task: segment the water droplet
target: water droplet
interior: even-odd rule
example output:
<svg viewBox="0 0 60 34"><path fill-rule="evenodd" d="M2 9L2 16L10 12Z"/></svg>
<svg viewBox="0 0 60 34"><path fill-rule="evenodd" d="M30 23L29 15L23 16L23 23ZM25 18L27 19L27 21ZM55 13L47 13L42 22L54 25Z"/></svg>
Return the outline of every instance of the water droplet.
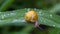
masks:
<svg viewBox="0 0 60 34"><path fill-rule="evenodd" d="M6 16L5 13L4 16Z"/></svg>
<svg viewBox="0 0 60 34"><path fill-rule="evenodd" d="M52 14L50 14L50 17L52 17Z"/></svg>
<svg viewBox="0 0 60 34"><path fill-rule="evenodd" d="M4 19L4 16L2 14L2 19Z"/></svg>
<svg viewBox="0 0 60 34"><path fill-rule="evenodd" d="M41 14L40 10L39 13L40 14Z"/></svg>
<svg viewBox="0 0 60 34"><path fill-rule="evenodd" d="M15 13L10 13L13 15Z"/></svg>
<svg viewBox="0 0 60 34"><path fill-rule="evenodd" d="M21 20L24 22L25 22L25 20Z"/></svg>
<svg viewBox="0 0 60 34"><path fill-rule="evenodd" d="M14 23L19 20L15 19L12 21Z"/></svg>
<svg viewBox="0 0 60 34"><path fill-rule="evenodd" d="M6 14L9 15L11 14Z"/></svg>
<svg viewBox="0 0 60 34"><path fill-rule="evenodd" d="M10 13L13 14L15 13Z"/></svg>
<svg viewBox="0 0 60 34"><path fill-rule="evenodd" d="M55 25L52 26L55 27Z"/></svg>
<svg viewBox="0 0 60 34"><path fill-rule="evenodd" d="M27 11L30 11L30 8L28 8Z"/></svg>
<svg viewBox="0 0 60 34"><path fill-rule="evenodd" d="M33 9L36 10L36 8Z"/></svg>
<svg viewBox="0 0 60 34"><path fill-rule="evenodd" d="M40 11L38 15L41 16L41 12Z"/></svg>

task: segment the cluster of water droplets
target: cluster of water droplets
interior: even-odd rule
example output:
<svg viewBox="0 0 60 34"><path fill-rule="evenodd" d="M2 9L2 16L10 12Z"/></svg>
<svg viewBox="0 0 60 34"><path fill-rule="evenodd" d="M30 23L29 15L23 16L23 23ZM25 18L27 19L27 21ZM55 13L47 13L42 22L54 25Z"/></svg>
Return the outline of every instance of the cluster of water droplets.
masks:
<svg viewBox="0 0 60 34"><path fill-rule="evenodd" d="M15 16L17 13L18 12L12 12L14 11L10 12L0 12L0 24L3 24L5 22L9 23L11 20L12 23L16 23L19 22L19 23L25 20L17 19L10 19L6 20L5 18L7 18Z"/></svg>
<svg viewBox="0 0 60 34"><path fill-rule="evenodd" d="M7 13L9 14L5 13L2 13L4 14L0 14L1 15L0 18L1 19L7 18L8 17L16 15L13 13Z"/></svg>

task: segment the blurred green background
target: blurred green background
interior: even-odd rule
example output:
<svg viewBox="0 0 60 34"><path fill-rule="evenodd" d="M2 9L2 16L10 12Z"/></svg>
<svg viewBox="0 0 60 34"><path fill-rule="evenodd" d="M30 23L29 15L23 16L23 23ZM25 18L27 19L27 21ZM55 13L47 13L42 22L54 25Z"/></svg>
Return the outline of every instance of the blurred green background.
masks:
<svg viewBox="0 0 60 34"><path fill-rule="evenodd" d="M60 34L60 0L0 0L0 34ZM29 10L31 10L31 9L35 10L38 14L38 18L40 18L38 20L40 25L39 25L43 30L36 28L35 28L33 24L30 24L25 22L24 17L25 13Z"/></svg>

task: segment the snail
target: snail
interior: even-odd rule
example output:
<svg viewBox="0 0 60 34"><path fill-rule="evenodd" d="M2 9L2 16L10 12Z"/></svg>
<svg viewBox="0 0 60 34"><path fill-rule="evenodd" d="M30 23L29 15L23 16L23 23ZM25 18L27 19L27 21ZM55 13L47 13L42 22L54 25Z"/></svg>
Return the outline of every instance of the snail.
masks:
<svg viewBox="0 0 60 34"><path fill-rule="evenodd" d="M36 11L32 10L31 10L27 12L26 11L25 17L25 21L28 22L34 23L35 28L36 27L39 27L41 29L39 26L38 21L38 15Z"/></svg>
<svg viewBox="0 0 60 34"><path fill-rule="evenodd" d="M38 15L36 11L35 10L31 10L27 12L26 11L25 17L25 21L29 23L33 23L35 28L40 28L38 29L43 30L39 25L38 19Z"/></svg>

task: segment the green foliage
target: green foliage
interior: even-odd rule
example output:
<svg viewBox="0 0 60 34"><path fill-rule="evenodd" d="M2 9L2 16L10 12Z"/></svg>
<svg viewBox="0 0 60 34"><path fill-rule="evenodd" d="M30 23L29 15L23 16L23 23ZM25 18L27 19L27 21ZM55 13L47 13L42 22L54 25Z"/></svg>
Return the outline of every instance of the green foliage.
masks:
<svg viewBox="0 0 60 34"><path fill-rule="evenodd" d="M59 5L60 6L60 3L57 3L56 5L54 5L55 6L49 9L47 6L48 4L45 3L45 6L43 6L44 4L43 3L44 1L41 0L38 2L38 0L36 0L34 1L34 6L31 5L32 3L31 2L32 2L32 0L29 0L30 2L28 2L28 0L26 1L25 0L0 0L0 4L1 6L0 6L0 27L1 29L0 29L1 31L0 32L1 32L0 34L60 34L60 15L59 14L56 14L58 11L60 11L59 9L60 9ZM24 19L24 16L26 12L27 12L28 10L33 9L38 13L38 17L39 18L38 21L39 21L40 27L41 25L45 25L44 28L47 28L43 30L40 30L38 28L35 28L33 24L26 23ZM18 3L22 3L22 5L19 5ZM40 6L42 6L40 9ZM27 8L27 7L30 7L30 8ZM46 10L43 10L43 9L46 9ZM47 0L45 0L46 2ZM51 6L49 6L50 8ZM39 9L37 9L39 7ZM9 10L11 10L10 12ZM56 0L55 0L56 3ZM53 6L52 4L51 5ZM25 4L27 4L25 5ZM28 5L26 6L26 5ZM36 6L34 7L34 6ZM13 10L13 9L15 9ZM54 0L53 0L54 1ZM47 2L48 3L48 2ZM37 5L38 5L38 6ZM45 26L46 26L46 27ZM42 28L43 28L43 27Z"/></svg>
<svg viewBox="0 0 60 34"><path fill-rule="evenodd" d="M5 0L5 1L0 8L0 11L4 11L5 10L11 5L14 0Z"/></svg>

